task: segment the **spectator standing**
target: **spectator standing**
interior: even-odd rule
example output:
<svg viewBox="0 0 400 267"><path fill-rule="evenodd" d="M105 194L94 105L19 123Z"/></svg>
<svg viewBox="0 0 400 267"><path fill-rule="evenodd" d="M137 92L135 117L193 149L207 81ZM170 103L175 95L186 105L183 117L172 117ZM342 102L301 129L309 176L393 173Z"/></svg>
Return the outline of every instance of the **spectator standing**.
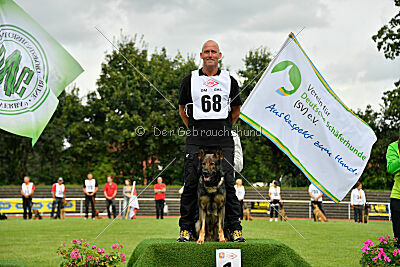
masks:
<svg viewBox="0 0 400 267"><path fill-rule="evenodd" d="M388 146L386 155L387 163L387 170L390 174L394 175L394 185L393 185L390 197L390 210L391 214L394 237L397 238L397 247L400 248L400 131L399 133L399 139Z"/></svg>
<svg viewBox="0 0 400 267"><path fill-rule="evenodd" d="M113 178L111 176L107 176L107 182L105 185L104 190L104 194L106 199L106 203L107 209L108 218L111 219L110 205L112 207L113 217L115 219L117 214L116 209L115 201L115 197L117 193L117 187L116 183L113 182Z"/></svg>
<svg viewBox="0 0 400 267"><path fill-rule="evenodd" d="M278 220L278 215L279 207L280 203L282 200L280 192L280 187L278 186L279 182L274 180L272 184L272 187L271 185L269 190L270 204L270 222L272 222L274 218L276 223Z"/></svg>
<svg viewBox="0 0 400 267"><path fill-rule="evenodd" d="M63 183L63 178L61 177L59 177L56 184L55 182L52 187L52 192L53 202L51 214L50 218L52 219L56 218L60 219L60 212L63 207L63 201L65 198L65 186ZM57 210L56 217L52 217L54 216L54 211L56 206L57 206Z"/></svg>
<svg viewBox="0 0 400 267"><path fill-rule="evenodd" d="M164 213L164 205L165 199L166 185L163 183L161 182L163 181L162 177L158 177L157 180L157 184L154 185L154 189L156 206L156 218L159 219L159 218L163 219Z"/></svg>
<svg viewBox="0 0 400 267"><path fill-rule="evenodd" d="M354 217L355 223L362 223L362 212L366 203L366 199L364 191L362 189L362 184L359 182L357 182L354 189L352 190L351 195L351 205L354 210Z"/></svg>
<svg viewBox="0 0 400 267"><path fill-rule="evenodd" d="M125 184L123 188L123 198L124 196L123 204L123 208L122 215L121 219L125 219L127 214L129 213L129 204L131 196L132 188L131 184L129 179L126 179L125 182Z"/></svg>
<svg viewBox="0 0 400 267"><path fill-rule="evenodd" d="M314 208L313 204L317 205L318 207L326 217L326 213L323 206L322 199L323 194L315 185L311 184L310 184L308 192L311 199L311 206L313 210ZM314 213L312 212L314 219L315 222L316 220L316 218Z"/></svg>
<svg viewBox="0 0 400 267"><path fill-rule="evenodd" d="M29 176L25 176L24 178L24 182L21 186L21 191L23 206L23 217L25 221L27 218L27 214L29 211L29 219L32 219L32 197L34 193L35 189L34 183L30 182L30 178Z"/></svg>
<svg viewBox="0 0 400 267"><path fill-rule="evenodd" d="M88 179L85 180L83 186L83 191L85 194L85 221L88 217L89 209L89 203L91 203L92 211L92 219L94 220L96 215L95 206L95 201L96 193L98 190L98 184L96 180L93 177L92 173L89 173L87 176Z"/></svg>
<svg viewBox="0 0 400 267"><path fill-rule="evenodd" d="M237 179L236 181L236 185L234 186L236 191L236 195L239 201L241 208L240 217L242 221L243 219L243 204L245 193L245 189L243 185L242 186L242 181L241 179Z"/></svg>

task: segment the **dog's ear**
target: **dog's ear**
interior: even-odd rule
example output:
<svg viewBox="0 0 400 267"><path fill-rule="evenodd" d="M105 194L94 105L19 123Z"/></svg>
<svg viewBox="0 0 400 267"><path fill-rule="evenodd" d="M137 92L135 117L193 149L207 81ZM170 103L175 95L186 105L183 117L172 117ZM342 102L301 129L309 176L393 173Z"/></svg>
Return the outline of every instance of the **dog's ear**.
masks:
<svg viewBox="0 0 400 267"><path fill-rule="evenodd" d="M205 155L205 153L204 149L201 148L199 151L199 156L198 157L200 161Z"/></svg>
<svg viewBox="0 0 400 267"><path fill-rule="evenodd" d="M223 157L222 154L222 150L221 149L217 149L215 153L216 158L218 161L222 161Z"/></svg>

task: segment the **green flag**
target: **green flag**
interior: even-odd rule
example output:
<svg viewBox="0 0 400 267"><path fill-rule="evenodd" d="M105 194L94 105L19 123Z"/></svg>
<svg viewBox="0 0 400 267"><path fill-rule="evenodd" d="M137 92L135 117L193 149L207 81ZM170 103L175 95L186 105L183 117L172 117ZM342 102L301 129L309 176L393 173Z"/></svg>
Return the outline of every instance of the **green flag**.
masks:
<svg viewBox="0 0 400 267"><path fill-rule="evenodd" d="M0 128L15 134L32 138L32 146L37 141L58 105L58 97L68 84L84 71L79 64L66 50L20 7L11 0L0 0Z"/></svg>

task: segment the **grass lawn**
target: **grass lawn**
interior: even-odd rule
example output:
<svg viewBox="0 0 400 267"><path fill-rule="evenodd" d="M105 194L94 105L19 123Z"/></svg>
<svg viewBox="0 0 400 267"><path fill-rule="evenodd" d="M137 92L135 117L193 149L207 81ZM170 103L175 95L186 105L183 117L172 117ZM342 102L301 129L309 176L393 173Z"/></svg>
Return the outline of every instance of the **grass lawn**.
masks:
<svg viewBox="0 0 400 267"><path fill-rule="evenodd" d="M270 222L265 219L255 219L254 221L243 221L244 234L247 239L259 239L263 238L274 239L284 243L292 248L313 266L359 266L362 243L367 239L372 239L375 243L380 235L392 234L391 222L371 222L367 224L358 224L348 221L330 221L326 223L315 223L310 220L290 220L291 224L304 235L305 239L296 233L288 223L276 222ZM20 218L12 218L5 221L0 221L0 266L6 261L23 261L28 266L59 266L60 260L55 251L62 242L68 242L74 238L83 238L91 241L99 234L110 221L106 219L92 221L79 218L68 218L62 221L48 219L25 221ZM94 243L99 247L105 247L108 251L111 244L117 242L124 245L123 252L129 257L138 243L146 238L176 238L178 234L178 218L166 218L162 221L146 217L140 217L134 221L116 220Z"/></svg>

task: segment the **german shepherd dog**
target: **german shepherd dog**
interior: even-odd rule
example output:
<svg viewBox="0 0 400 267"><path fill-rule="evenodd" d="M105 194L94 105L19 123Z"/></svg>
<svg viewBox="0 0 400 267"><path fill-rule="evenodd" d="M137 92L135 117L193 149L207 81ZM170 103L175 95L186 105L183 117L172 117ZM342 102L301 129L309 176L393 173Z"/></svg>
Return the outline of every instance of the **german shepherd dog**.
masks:
<svg viewBox="0 0 400 267"><path fill-rule="evenodd" d="M369 210L368 205L367 203L364 207L363 211L362 212L362 222L364 223L368 223L369 217Z"/></svg>
<svg viewBox="0 0 400 267"><path fill-rule="evenodd" d="M33 209L32 211L34 215L33 218L33 220L41 220L42 218L42 217L38 210L37 209Z"/></svg>
<svg viewBox="0 0 400 267"><path fill-rule="evenodd" d="M198 194L199 219L196 223L196 230L198 237L197 244L203 244L205 240L212 241L226 242L223 228L224 226L226 192L225 188L224 177L221 169L222 161L222 152L219 148L214 154L206 154L203 149L200 149L199 158L200 162L199 171L201 170L201 175L199 179Z"/></svg>
<svg viewBox="0 0 400 267"><path fill-rule="evenodd" d="M281 221L287 221L287 217L285 211L283 203L280 203L278 216L278 220Z"/></svg>
<svg viewBox="0 0 400 267"><path fill-rule="evenodd" d="M323 213L318 207L316 204L312 204L314 209L313 210L314 216L315 214L316 222L317 222L321 221L326 222L328 221L324 214Z"/></svg>
<svg viewBox="0 0 400 267"><path fill-rule="evenodd" d="M244 203L243 216L244 220L251 220L249 221L253 220L253 217L251 215L250 208L249 210L248 203Z"/></svg>

